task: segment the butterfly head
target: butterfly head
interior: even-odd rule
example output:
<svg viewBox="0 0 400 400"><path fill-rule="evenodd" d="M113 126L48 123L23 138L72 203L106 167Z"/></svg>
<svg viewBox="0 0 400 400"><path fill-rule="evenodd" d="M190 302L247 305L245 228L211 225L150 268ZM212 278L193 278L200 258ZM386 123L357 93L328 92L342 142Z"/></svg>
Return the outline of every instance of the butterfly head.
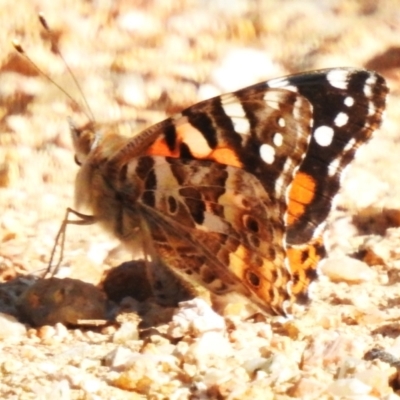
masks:
<svg viewBox="0 0 400 400"><path fill-rule="evenodd" d="M77 165L81 166L85 161L95 144L96 135L92 123L87 124L81 127L77 127L72 121L69 121L70 129L71 136L75 154L74 158Z"/></svg>
<svg viewBox="0 0 400 400"><path fill-rule="evenodd" d="M97 124L90 122L80 127L78 127L70 121L70 131L75 153L74 159L77 165L82 166L90 158L91 162L107 161L123 147L127 143L127 138L123 135L119 133L117 128L112 124Z"/></svg>

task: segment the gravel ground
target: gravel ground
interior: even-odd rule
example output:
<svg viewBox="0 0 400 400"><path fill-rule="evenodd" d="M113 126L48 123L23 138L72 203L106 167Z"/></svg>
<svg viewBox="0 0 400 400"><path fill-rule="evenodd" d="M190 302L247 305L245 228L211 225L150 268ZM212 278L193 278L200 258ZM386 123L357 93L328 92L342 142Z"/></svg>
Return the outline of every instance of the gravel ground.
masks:
<svg viewBox="0 0 400 400"><path fill-rule="evenodd" d="M0 397L10 399L374 399L397 399L400 382L398 371L400 356L400 295L400 194L399 165L400 141L397 137L400 65L400 4L393 0L370 1L342 0L255 0L209 1L205 0L101 1L0 1L0 206L2 211L0 225ZM200 100L272 77L311 69L341 66L367 67L376 70L386 77L391 91L384 126L362 150L348 172L326 231L330 257L313 289L313 301L307 309L296 309L292 320L259 316L248 319L252 307L235 299L217 314L209 307L210 299L206 292L174 309L162 309L146 298L146 286L139 272L126 283L124 268L110 270L133 257L96 227L68 226L65 256L56 280L46 281L37 278L45 269L66 208L73 205L73 183L76 172L69 136L67 116L78 124L86 121L92 112L97 122L124 121L118 126L138 130ZM44 11L54 39L75 76L90 107L90 112L60 58L52 50L51 42L37 20L37 12ZM10 42L16 37L40 69L63 89L57 88L18 55ZM103 288L114 296L124 289L144 298L125 298L119 306L105 299L96 286L103 280ZM102 321L119 312L116 323ZM105 271L119 271L104 277Z"/></svg>

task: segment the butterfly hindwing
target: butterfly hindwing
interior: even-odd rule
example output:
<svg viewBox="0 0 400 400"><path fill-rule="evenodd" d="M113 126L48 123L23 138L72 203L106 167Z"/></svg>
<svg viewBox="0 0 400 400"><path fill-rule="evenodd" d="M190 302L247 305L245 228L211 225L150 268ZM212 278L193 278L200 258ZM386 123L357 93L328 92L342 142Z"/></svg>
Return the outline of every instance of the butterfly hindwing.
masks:
<svg viewBox="0 0 400 400"><path fill-rule="evenodd" d="M140 185L146 188L135 206L139 214L145 219L156 253L179 274L186 276L217 294L223 294L234 291L242 294L252 299L268 312L282 313L282 299L289 299L286 285L290 279L289 271L283 268L285 253L283 245L284 230L283 229L282 210L284 206L268 195L258 180L252 175L241 169L205 160L186 160L153 156L133 159L128 165L126 180L131 182L140 176ZM276 287L277 279L282 284Z"/></svg>

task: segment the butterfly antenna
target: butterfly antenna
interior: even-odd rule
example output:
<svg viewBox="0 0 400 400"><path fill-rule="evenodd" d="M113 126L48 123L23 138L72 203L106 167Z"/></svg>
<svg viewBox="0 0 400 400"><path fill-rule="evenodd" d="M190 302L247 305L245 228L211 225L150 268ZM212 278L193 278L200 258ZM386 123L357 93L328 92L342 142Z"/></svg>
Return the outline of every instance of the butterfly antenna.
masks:
<svg viewBox="0 0 400 400"><path fill-rule="evenodd" d="M53 51L59 56L65 66L67 70L78 90L82 98L88 113L87 114L88 120L95 121L94 115L88 103L81 87L75 76L62 54L54 38L53 32L49 27L45 18L42 13L39 13L38 16L40 22L43 28L45 29L49 36ZM12 43L17 52L21 54L31 65L38 73L44 77L49 81L56 87L69 99L79 108L81 109L81 106L76 99L75 99L47 74L42 70L38 66L31 58L27 55L22 46L17 39L13 39Z"/></svg>
<svg viewBox="0 0 400 400"><path fill-rule="evenodd" d="M41 11L38 15L39 20L41 24L48 34L50 39L53 51L58 55L63 62L67 70L76 86L87 109L91 120L94 121L95 119L91 108L88 103L82 89L73 72L69 66L60 50L56 41L54 38L54 35L47 22L43 14Z"/></svg>

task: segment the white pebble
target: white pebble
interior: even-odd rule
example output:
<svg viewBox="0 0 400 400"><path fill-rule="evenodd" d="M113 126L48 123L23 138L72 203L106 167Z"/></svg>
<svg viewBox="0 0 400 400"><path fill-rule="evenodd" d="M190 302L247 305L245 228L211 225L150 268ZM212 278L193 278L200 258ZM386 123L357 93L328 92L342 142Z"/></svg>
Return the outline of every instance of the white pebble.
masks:
<svg viewBox="0 0 400 400"><path fill-rule="evenodd" d="M356 284L364 282L372 281L376 276L375 271L370 268L367 264L359 260L353 258L347 257L337 258L327 259L321 266L321 270L324 275L328 276L331 281L336 282L346 282L350 284Z"/></svg>
<svg viewBox="0 0 400 400"><path fill-rule="evenodd" d="M209 331L225 331L226 328L225 321L221 316L214 312L208 304L204 300L197 298L190 301L180 303L178 311L174 315L169 327L168 332L169 335L175 338L181 337L187 334L197 335Z"/></svg>
<svg viewBox="0 0 400 400"><path fill-rule="evenodd" d="M116 343L124 343L130 340L138 340L139 338L138 328L136 323L130 322L124 322L118 330L114 333L113 338L113 342Z"/></svg>
<svg viewBox="0 0 400 400"><path fill-rule="evenodd" d="M2 313L0 313L0 327L1 325L0 334L0 339L7 341L16 342L22 339L26 334L26 327L22 324L15 318L13 316Z"/></svg>
<svg viewBox="0 0 400 400"><path fill-rule="evenodd" d="M366 395L371 392L371 386L367 385L358 379L352 378L347 379L340 379L336 381L329 385L327 392L335 396L345 396Z"/></svg>
<svg viewBox="0 0 400 400"><path fill-rule="evenodd" d="M203 359L207 363L207 359L215 355L219 358L225 358L230 356L233 354L233 350L232 346L227 338L220 333L211 331L203 334L197 341L193 343L186 356L186 357L190 356L195 360L200 361Z"/></svg>
<svg viewBox="0 0 400 400"><path fill-rule="evenodd" d="M258 358L254 358L246 360L243 364L243 366L245 369L249 374L253 374L256 370L265 369L266 364L269 363L267 359L260 357L256 357Z"/></svg>
<svg viewBox="0 0 400 400"><path fill-rule="evenodd" d="M90 378L85 380L82 382L82 388L85 392L92 393L98 392L101 386L101 381L98 379L94 378Z"/></svg>
<svg viewBox="0 0 400 400"><path fill-rule="evenodd" d="M113 351L106 355L105 360L105 364L113 368L117 368L126 367L127 363L130 363L132 358L135 354L134 352L127 348L122 346L118 346L118 347L113 350Z"/></svg>

